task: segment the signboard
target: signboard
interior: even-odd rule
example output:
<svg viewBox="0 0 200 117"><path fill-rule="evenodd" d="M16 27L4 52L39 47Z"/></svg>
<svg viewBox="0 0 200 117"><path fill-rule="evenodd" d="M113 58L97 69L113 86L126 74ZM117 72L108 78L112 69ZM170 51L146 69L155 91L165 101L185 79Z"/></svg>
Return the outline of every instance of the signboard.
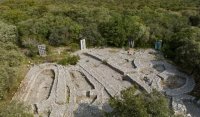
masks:
<svg viewBox="0 0 200 117"><path fill-rule="evenodd" d="M43 45L38 45L38 49L40 57L41 56L46 56L46 45L42 44Z"/></svg>

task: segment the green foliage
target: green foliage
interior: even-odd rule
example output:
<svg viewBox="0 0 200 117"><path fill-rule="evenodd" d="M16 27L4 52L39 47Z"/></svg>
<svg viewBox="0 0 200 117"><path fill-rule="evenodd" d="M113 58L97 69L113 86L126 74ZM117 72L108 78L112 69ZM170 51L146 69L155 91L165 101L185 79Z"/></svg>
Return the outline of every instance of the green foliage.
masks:
<svg viewBox="0 0 200 117"><path fill-rule="evenodd" d="M5 12L4 11L1 17L5 19L7 22L11 22L11 23L15 24L28 18L28 15L23 11L17 9L15 10L10 9L12 10L9 10Z"/></svg>
<svg viewBox="0 0 200 117"><path fill-rule="evenodd" d="M5 99L7 95L15 86L18 79L16 75L17 73L18 68L21 64L23 62L24 58L22 54L19 50L17 46L15 45L17 41L17 31L15 26L9 25L4 23L0 21L0 75L0 100L1 100Z"/></svg>
<svg viewBox="0 0 200 117"><path fill-rule="evenodd" d="M108 45L119 47L123 46L124 45L126 40L125 39L124 31L123 26L124 25L120 24L122 19L120 19L122 17L117 18L112 18L114 19L109 22L102 23L99 25L99 29L102 36L103 37L105 38L107 43L108 43ZM115 19L117 20L114 20Z"/></svg>
<svg viewBox="0 0 200 117"><path fill-rule="evenodd" d="M110 22L101 23L99 26L100 34L101 32L102 37L104 37L109 45L118 46L116 47L121 47L127 44L128 39L131 39L137 42L137 46L142 46L142 43L144 43L148 41L149 39L149 29L144 25L139 17L135 16L127 16L115 15L111 21L110 19Z"/></svg>
<svg viewBox="0 0 200 117"><path fill-rule="evenodd" d="M186 69L191 69L195 67L195 66L199 66L200 64L200 29L196 27L192 27L188 28L185 28L181 30L181 31L177 33L173 36L173 40L170 40L165 46L164 50L165 54L170 56L175 59L178 63L183 65L188 68Z"/></svg>
<svg viewBox="0 0 200 117"><path fill-rule="evenodd" d="M91 24L85 27L84 28L81 33L81 34L85 39L86 37L87 43L87 45L92 46L105 46L106 44L105 40L100 33L98 29L98 27L96 23L91 23Z"/></svg>
<svg viewBox="0 0 200 117"><path fill-rule="evenodd" d="M200 26L200 14L199 16L195 15L197 16L190 16L189 19L192 26Z"/></svg>
<svg viewBox="0 0 200 117"><path fill-rule="evenodd" d="M68 63L71 65L76 65L76 64L80 59L80 57L75 55L68 57Z"/></svg>
<svg viewBox="0 0 200 117"><path fill-rule="evenodd" d="M189 28L184 28L178 32L173 35L171 40L168 40L164 45L163 51L166 57L168 57L172 59L181 66L185 68L186 70L190 71L190 73L194 75L197 84L195 90L193 94L194 94L199 97L200 83L199 76L200 76L199 72L200 68L200 28L196 27L187 27Z"/></svg>
<svg viewBox="0 0 200 117"><path fill-rule="evenodd" d="M16 45L15 45L11 43L4 43L0 42L0 64L3 65L8 65L10 67L16 67L20 65L23 60L23 56L19 51L19 50Z"/></svg>
<svg viewBox="0 0 200 117"><path fill-rule="evenodd" d="M7 93L7 91L5 90L7 90L9 86L8 87L9 77L8 72L5 71L7 70L3 67L5 66L1 66L0 73L1 73L0 78L0 85L1 83L0 88L0 100L2 100L5 96Z"/></svg>
<svg viewBox="0 0 200 117"><path fill-rule="evenodd" d="M176 40L178 40L179 45L176 50L176 60L182 64L184 64L188 62L187 66L188 68L192 68L198 65L199 67L200 63L200 28L192 28L194 27L188 29L184 29L180 32L175 35Z"/></svg>
<svg viewBox="0 0 200 117"><path fill-rule="evenodd" d="M67 64L73 65L77 65L75 64L79 61L80 57L75 55L71 55L67 56L68 57L61 59L59 62L58 60L58 64L65 65L69 65Z"/></svg>
<svg viewBox="0 0 200 117"><path fill-rule="evenodd" d="M20 66L23 61L23 56L18 50L16 46L11 43L7 44L3 43L0 42L0 75L0 100L4 99L9 91L16 85L17 78L16 75L18 67Z"/></svg>
<svg viewBox="0 0 200 117"><path fill-rule="evenodd" d="M27 38L28 38L29 41L28 42L31 43L39 43L47 41L45 40L49 41L49 44L52 45L56 46L63 45L67 45L71 42L76 40L80 31L82 27L76 23L71 20L70 18L61 16L55 16L51 14L48 14L43 17L38 19L30 19L19 23L19 30L20 36L25 37L27 37L26 38L21 38L21 42L23 46L25 41L26 44ZM30 41L29 39L30 37L31 39ZM33 42L30 42L31 41Z"/></svg>
<svg viewBox="0 0 200 117"><path fill-rule="evenodd" d="M79 48L79 44L75 43L71 43L70 46L70 50L71 52L75 52L75 51L79 50L80 46Z"/></svg>
<svg viewBox="0 0 200 117"><path fill-rule="evenodd" d="M106 113L106 116L111 117L113 116L118 117L145 117L149 116L156 117L169 117L170 115L170 110L169 108L167 99L160 93L155 91L154 92L150 94L142 93L136 95L135 93L136 89L133 87L130 88L122 92L122 94L121 98L117 98L117 97L110 100L110 103L113 109L114 109L113 112L109 113Z"/></svg>
<svg viewBox="0 0 200 117"><path fill-rule="evenodd" d="M70 43L69 36L69 31L67 27L64 27L60 28L56 28L53 30L52 31L51 35L49 37L49 43L54 46L63 45L68 45Z"/></svg>
<svg viewBox="0 0 200 117"><path fill-rule="evenodd" d="M151 46L155 40L162 39L164 42L170 40L172 36L190 23L192 25L199 26L199 14L197 9L200 3L196 1L173 0L167 1L159 0L147 1L143 0L139 1L138 0L133 2L129 0L123 1L123 5L120 0L110 1L101 0L99 1L78 0L72 1L62 1L47 0L43 1L35 0L20 0L16 1L10 0L6 0L0 7L2 11L1 17L3 21L14 24L16 24L19 31L21 46L25 43L27 38L35 37L33 40L38 43L43 43L47 41L52 45L57 46L64 45L68 45L71 43L78 43L80 37L86 38L88 46L114 46L121 47L127 45L127 39L131 39L135 40L135 45L139 47L144 47ZM186 9L189 5L192 9Z"/></svg>
<svg viewBox="0 0 200 117"><path fill-rule="evenodd" d="M18 34L17 36L18 31L17 33L17 27L12 25L9 25L1 21L0 22L0 41L5 43L6 42L11 42L16 43L17 42L17 38Z"/></svg>
<svg viewBox="0 0 200 117"><path fill-rule="evenodd" d="M30 108L26 106L22 103L11 102L11 103L4 105L3 104L3 108L0 109L0 117L33 117L33 116L29 111Z"/></svg>
<svg viewBox="0 0 200 117"><path fill-rule="evenodd" d="M61 59L59 62L58 60L58 64L65 65L69 64L68 63L68 59L66 58Z"/></svg>

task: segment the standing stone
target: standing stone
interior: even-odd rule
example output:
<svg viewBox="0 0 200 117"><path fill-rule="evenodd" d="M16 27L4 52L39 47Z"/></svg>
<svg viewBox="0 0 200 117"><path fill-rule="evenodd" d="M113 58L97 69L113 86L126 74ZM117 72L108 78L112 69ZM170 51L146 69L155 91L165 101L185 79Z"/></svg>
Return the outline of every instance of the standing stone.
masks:
<svg viewBox="0 0 200 117"><path fill-rule="evenodd" d="M134 49L134 41L132 40L130 45L132 49L133 47Z"/></svg>
<svg viewBox="0 0 200 117"><path fill-rule="evenodd" d="M42 44L43 45L38 45L38 49L40 57L41 56L46 56L46 45Z"/></svg>
<svg viewBox="0 0 200 117"><path fill-rule="evenodd" d="M130 38L128 40L128 44L130 48L134 48L134 40Z"/></svg>
<svg viewBox="0 0 200 117"><path fill-rule="evenodd" d="M158 40L160 41L156 41L155 44L155 49L157 50L161 50L162 46L162 40Z"/></svg>
<svg viewBox="0 0 200 117"><path fill-rule="evenodd" d="M86 43L85 39L81 39L83 40L80 40L81 50L87 49L86 48Z"/></svg>

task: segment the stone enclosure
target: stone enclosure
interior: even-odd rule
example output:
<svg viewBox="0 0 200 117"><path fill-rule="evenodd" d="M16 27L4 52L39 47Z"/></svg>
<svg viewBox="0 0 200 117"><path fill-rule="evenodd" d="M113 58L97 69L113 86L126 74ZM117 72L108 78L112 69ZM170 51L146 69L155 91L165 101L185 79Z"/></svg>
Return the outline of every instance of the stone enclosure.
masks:
<svg viewBox="0 0 200 117"><path fill-rule="evenodd" d="M128 54L127 51L120 49L113 49L108 48L104 49L90 49L73 53L79 55L81 59L76 66L65 66L49 63L42 64L33 66L29 71L20 86L19 90L12 99L25 102L31 106L35 116L41 115L44 117L88 117L101 116L102 114L101 110L109 112L113 109L109 106L108 101L110 97L119 96L121 91L133 85L133 84L138 85L140 89L150 93L154 89L162 92L172 99L172 106L177 113L188 113L184 103L195 99L187 94L192 91L195 85L194 81L192 77L182 72L176 67L165 60L160 53L151 49L143 50L130 50Z"/></svg>

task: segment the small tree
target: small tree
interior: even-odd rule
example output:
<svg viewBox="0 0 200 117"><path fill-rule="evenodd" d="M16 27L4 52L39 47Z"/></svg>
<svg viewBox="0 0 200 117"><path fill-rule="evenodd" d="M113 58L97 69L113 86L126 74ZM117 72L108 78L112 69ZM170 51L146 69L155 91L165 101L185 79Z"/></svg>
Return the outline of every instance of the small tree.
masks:
<svg viewBox="0 0 200 117"><path fill-rule="evenodd" d="M153 93L149 94L145 93L135 94L136 89L133 87L130 88L122 92L121 98L116 97L111 99L110 102L110 104L114 110L110 113L106 113L106 116L111 117L115 116L116 117L152 117L169 117L170 115L170 111L167 99L160 93L155 91Z"/></svg>
<svg viewBox="0 0 200 117"><path fill-rule="evenodd" d="M74 52L78 50L80 48L78 44L76 43L71 43L70 46L70 51Z"/></svg>
<svg viewBox="0 0 200 117"><path fill-rule="evenodd" d="M17 42L17 38L18 34L16 26L10 25L7 24L0 21L0 41L5 43L6 42L11 42L16 43Z"/></svg>
<svg viewBox="0 0 200 117"><path fill-rule="evenodd" d="M60 28L56 28L51 31L52 32L49 37L49 43L54 46L65 45L69 44L70 43L69 34L69 29L66 27L62 27Z"/></svg>

